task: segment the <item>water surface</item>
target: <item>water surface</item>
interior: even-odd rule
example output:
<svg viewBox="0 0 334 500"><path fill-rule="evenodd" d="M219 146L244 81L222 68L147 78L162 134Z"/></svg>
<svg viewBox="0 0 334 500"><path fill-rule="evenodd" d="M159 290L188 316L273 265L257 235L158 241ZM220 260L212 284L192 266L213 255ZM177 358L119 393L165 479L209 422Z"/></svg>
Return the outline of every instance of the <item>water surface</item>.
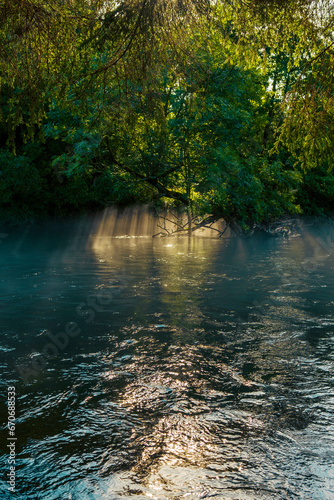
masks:
<svg viewBox="0 0 334 500"><path fill-rule="evenodd" d="M54 223L10 232L0 243L0 284L1 422L6 422L7 385L15 385L17 393L16 451L17 457L16 497L23 500L182 499L216 498L223 499L332 499L334 495L333 465L334 457L333 353L334 297L334 229L330 226L304 227L285 237L254 236L248 239L177 238L111 237L88 222L83 232L82 223ZM7 471L6 428L3 424L1 434L2 470ZM0 498L11 498L4 476L0 485ZM66 328L78 335L61 337Z"/></svg>

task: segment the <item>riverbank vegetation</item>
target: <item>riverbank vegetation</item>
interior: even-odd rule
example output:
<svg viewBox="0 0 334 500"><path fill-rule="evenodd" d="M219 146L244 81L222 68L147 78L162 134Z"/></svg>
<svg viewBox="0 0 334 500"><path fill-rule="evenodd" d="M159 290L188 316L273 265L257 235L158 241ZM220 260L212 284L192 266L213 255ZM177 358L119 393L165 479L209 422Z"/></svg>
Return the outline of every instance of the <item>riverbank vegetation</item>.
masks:
<svg viewBox="0 0 334 500"><path fill-rule="evenodd" d="M15 222L96 210L106 206L147 203L159 210L172 207L188 214L185 230L222 218L231 226L245 230L290 214L329 214L334 208L333 143L334 12L329 1L258 1L154 0L95 1L79 0L3 0L0 12L0 202L0 219Z"/></svg>

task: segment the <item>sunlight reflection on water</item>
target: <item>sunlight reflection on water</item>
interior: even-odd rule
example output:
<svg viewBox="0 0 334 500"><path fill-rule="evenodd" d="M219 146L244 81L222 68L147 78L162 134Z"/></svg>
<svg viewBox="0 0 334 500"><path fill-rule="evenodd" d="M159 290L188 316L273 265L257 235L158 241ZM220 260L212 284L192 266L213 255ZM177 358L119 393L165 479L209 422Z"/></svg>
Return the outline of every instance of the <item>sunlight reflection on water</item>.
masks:
<svg viewBox="0 0 334 500"><path fill-rule="evenodd" d="M60 225L26 234L22 245L18 246L19 235L15 234L1 245L2 292L1 339L2 395L6 394L7 382L16 383L18 398L17 435L19 439L17 485L21 499L72 500L137 498L176 499L220 498L225 499L333 499L333 357L333 325L334 257L326 249L329 234L334 239L332 228L306 228L301 236L293 238L254 237L247 240L197 238L189 239L115 238L102 233L96 221L88 228ZM76 321L82 330L25 385L19 377L16 366L42 351L49 334L64 331L64 324ZM95 297L107 289L113 298L103 306ZM1 498L7 498L6 483L0 484ZM2 464L5 468L6 450L1 440Z"/></svg>

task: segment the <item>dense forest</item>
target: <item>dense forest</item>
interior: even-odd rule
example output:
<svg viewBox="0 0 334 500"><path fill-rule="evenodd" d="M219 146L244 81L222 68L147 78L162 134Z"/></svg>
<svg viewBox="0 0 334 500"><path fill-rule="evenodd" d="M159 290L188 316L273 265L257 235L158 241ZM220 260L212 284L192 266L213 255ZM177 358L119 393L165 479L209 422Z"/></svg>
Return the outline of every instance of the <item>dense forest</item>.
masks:
<svg viewBox="0 0 334 500"><path fill-rule="evenodd" d="M327 214L334 211L334 177L333 172L334 116L334 12L330 1L198 0L90 0L1 0L0 5L0 88L1 96L0 139L0 219L11 223L96 210L107 206L145 203L160 211L172 206L188 213L188 225L197 226L220 218L245 230L290 214Z"/></svg>

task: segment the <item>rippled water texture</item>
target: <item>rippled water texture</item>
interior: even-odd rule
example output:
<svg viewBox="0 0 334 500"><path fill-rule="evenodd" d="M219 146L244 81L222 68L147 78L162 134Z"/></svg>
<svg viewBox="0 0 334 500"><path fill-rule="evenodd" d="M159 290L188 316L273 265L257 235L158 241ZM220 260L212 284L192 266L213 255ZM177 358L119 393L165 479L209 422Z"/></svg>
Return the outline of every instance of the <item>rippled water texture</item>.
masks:
<svg viewBox="0 0 334 500"><path fill-rule="evenodd" d="M122 238L105 235L87 220L86 226L66 223L17 230L0 239L1 293L0 343L1 363L1 422L6 422L7 385L16 385L17 397L16 449L17 455L16 496L9 494L4 474L0 486L0 498L56 500L141 499L334 499L333 421L334 229L330 226L304 227L285 237L254 236L248 239L176 238ZM1 426L1 470L7 471L6 425Z"/></svg>

